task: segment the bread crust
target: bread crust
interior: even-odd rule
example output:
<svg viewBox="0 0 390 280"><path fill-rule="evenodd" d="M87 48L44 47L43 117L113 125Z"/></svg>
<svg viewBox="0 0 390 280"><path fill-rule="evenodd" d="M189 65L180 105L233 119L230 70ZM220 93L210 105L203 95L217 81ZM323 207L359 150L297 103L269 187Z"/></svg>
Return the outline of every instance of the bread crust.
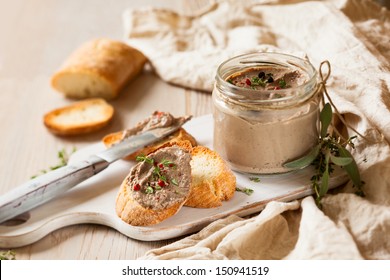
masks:
<svg viewBox="0 0 390 280"><path fill-rule="evenodd" d="M192 160L191 164L192 168L192 186L190 195L185 204L185 206L197 208L212 208L222 206L222 202L230 200L234 195L236 187L236 178L234 174L230 169L222 158L215 152L204 146L197 146L192 149ZM207 163L206 172L202 170L205 166L199 166L205 163Z"/></svg>
<svg viewBox="0 0 390 280"><path fill-rule="evenodd" d="M114 113L114 108L103 99L99 98L94 98L77 102L67 106L55 109L45 114L43 118L44 125L48 128L49 131L56 135L69 136L91 133L100 129L107 125L113 117ZM91 112L87 110L96 110L96 112Z"/></svg>
<svg viewBox="0 0 390 280"><path fill-rule="evenodd" d="M72 98L78 99L92 97L99 97L107 99L111 99L117 97L122 88L131 80L140 73L146 63L147 59L140 51L122 42L104 38L87 41L74 51L64 62L60 69L52 76L51 83L52 87L66 96ZM76 84L76 74L100 82L107 92L95 92L90 89L82 89L72 92L63 85L64 79L73 75Z"/></svg>

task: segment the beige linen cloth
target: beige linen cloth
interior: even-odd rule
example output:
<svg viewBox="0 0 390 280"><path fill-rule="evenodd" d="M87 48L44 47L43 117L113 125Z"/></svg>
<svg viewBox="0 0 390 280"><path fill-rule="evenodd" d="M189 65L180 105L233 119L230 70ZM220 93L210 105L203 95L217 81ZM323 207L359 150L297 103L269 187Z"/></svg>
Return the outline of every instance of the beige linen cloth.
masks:
<svg viewBox="0 0 390 280"><path fill-rule="evenodd" d="M177 85L211 92L216 68L225 58L255 50L269 51L278 50L299 55L306 55L317 68L322 60L329 60L332 66L332 73L327 83L328 92L349 125L361 132L370 142L359 138L353 151L364 181L365 198L356 196L350 183L323 198L323 211L317 208L312 197L288 203L272 202L257 216L245 219L233 216L214 222L199 232L164 247L147 252L143 259L390 259L390 91L390 12L370 0L296 1L217 1L192 15L181 15L172 11L154 8L129 10L124 13L124 22L127 42L143 51L150 60L157 74L166 81Z"/></svg>

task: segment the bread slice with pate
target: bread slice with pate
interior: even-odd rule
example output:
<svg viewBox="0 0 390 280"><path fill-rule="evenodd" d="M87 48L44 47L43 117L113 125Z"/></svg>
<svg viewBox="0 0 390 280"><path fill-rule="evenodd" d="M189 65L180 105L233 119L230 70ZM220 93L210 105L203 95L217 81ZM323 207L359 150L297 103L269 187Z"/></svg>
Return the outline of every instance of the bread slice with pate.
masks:
<svg viewBox="0 0 390 280"><path fill-rule="evenodd" d="M218 153L204 146L192 146L190 141L175 141L177 142L166 143L161 147L167 147L175 145L190 152L192 157L191 163L192 185L190 195L185 204L185 206L196 208L212 208L221 206L223 201L228 201L233 197L236 190L236 178L234 174L223 159L219 155Z"/></svg>
<svg viewBox="0 0 390 280"><path fill-rule="evenodd" d="M77 135L84 134L96 131L107 125L113 117L114 113L114 108L103 99L99 98L93 98L71 104L67 106L53 110L44 115L43 121L48 130L54 134L66 136L71 135Z"/></svg>
<svg viewBox="0 0 390 280"><path fill-rule="evenodd" d="M136 124L133 128L125 130L112 133L105 136L102 140L105 146L108 147L112 146L112 145L121 141L126 138L148 130L149 129L157 127L165 127L170 125L179 119L174 117L170 114L165 112L155 111L151 116L143 120ZM185 130L185 129L181 128L174 133L160 140L137 151L130 155L125 158L127 160L135 160L138 155L147 155L156 151L161 148L168 146L172 146L179 142L184 141L189 141L191 146L196 146L197 142L194 137L190 134Z"/></svg>
<svg viewBox="0 0 390 280"><path fill-rule="evenodd" d="M129 174L122 183L116 199L116 213L122 220L131 225L136 226L147 226L159 223L176 214L184 204L191 192L191 154L187 151L177 146L174 146L161 149L147 156L138 157L139 163L133 166Z"/></svg>

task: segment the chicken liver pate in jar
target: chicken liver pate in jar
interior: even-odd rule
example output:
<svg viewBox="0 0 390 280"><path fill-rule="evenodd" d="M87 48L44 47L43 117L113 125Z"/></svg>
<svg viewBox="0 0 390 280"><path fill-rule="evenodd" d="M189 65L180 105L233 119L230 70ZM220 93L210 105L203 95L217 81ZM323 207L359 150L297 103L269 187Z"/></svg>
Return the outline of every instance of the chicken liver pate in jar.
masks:
<svg viewBox="0 0 390 280"><path fill-rule="evenodd" d="M214 148L229 164L233 170L247 173L262 174L288 173L289 169L284 167L285 163L304 156L317 143L318 137L320 104L318 74L309 61L294 56L277 53L251 53L232 58L221 64L217 71L215 87L213 91L214 119Z"/></svg>

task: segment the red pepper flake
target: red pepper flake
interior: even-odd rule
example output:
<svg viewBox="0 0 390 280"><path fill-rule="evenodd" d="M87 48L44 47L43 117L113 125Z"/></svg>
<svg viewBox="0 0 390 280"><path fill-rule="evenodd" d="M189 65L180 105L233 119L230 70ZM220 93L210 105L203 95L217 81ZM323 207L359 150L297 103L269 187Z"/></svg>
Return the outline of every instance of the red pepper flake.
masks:
<svg viewBox="0 0 390 280"><path fill-rule="evenodd" d="M164 168L164 166L161 162L158 166L160 167L158 168L162 168L160 169Z"/></svg>
<svg viewBox="0 0 390 280"><path fill-rule="evenodd" d="M246 77L245 83L249 86L251 86L251 81L247 78Z"/></svg>
<svg viewBox="0 0 390 280"><path fill-rule="evenodd" d="M280 90L281 88L282 87L276 86L275 85L274 90Z"/></svg>
<svg viewBox="0 0 390 280"><path fill-rule="evenodd" d="M133 190L135 191L139 191L141 188L142 187L138 184L137 184L133 186Z"/></svg>
<svg viewBox="0 0 390 280"><path fill-rule="evenodd" d="M176 166L172 163L168 165L170 166L168 167L172 167Z"/></svg>
<svg viewBox="0 0 390 280"><path fill-rule="evenodd" d="M160 187L164 187L165 186L165 182L163 180L159 180L158 183L158 184Z"/></svg>

